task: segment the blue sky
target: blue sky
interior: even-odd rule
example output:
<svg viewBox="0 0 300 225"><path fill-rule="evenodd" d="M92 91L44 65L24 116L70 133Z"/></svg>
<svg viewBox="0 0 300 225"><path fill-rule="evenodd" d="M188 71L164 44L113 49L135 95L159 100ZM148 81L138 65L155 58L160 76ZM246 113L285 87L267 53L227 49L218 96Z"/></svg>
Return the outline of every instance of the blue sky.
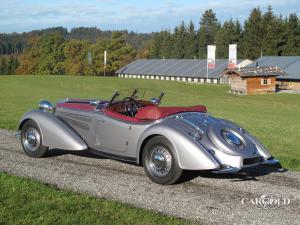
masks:
<svg viewBox="0 0 300 225"><path fill-rule="evenodd" d="M218 0L214 1L210 0L180 0L176 1L166 0L130 0L126 1L110 0L21 0L0 0L0 32L21 32L56 26L62 26L69 29L73 27L84 26L88 27L95 26L103 30L110 29L126 29L138 32L144 32L159 31L166 28L173 29L182 20L186 22L192 20L197 24L204 10L211 8L216 12L219 20L223 21L231 18L238 19L242 22L247 18L251 9L258 6L264 11L270 3L273 7L274 11L277 15L281 14L286 15L296 12L300 17L300 0L238 0Z"/></svg>

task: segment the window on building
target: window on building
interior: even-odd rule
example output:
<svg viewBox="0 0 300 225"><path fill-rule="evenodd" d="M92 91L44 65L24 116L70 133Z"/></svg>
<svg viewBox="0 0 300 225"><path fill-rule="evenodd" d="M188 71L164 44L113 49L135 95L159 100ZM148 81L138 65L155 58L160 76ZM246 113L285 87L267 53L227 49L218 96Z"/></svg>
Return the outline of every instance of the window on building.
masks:
<svg viewBox="0 0 300 225"><path fill-rule="evenodd" d="M261 79L261 85L270 85L271 83L271 79L263 78L265 79Z"/></svg>

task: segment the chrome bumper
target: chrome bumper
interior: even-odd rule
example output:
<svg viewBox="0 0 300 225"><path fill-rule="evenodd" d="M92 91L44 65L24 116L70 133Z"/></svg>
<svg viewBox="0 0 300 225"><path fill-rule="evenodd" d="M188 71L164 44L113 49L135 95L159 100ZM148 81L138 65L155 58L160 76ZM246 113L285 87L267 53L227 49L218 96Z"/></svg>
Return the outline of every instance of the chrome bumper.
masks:
<svg viewBox="0 0 300 225"><path fill-rule="evenodd" d="M267 159L266 159L260 164L267 165L274 165L279 164L279 160L276 159L272 157Z"/></svg>
<svg viewBox="0 0 300 225"><path fill-rule="evenodd" d="M262 162L253 164L246 165L241 168L234 167L227 165L223 165L219 168L221 169L213 170L212 173L221 174L232 173L236 173L240 171L241 169L250 167L254 167L260 165L275 165L279 164L279 160L276 159L272 157L271 157L267 159L264 159Z"/></svg>
<svg viewBox="0 0 300 225"><path fill-rule="evenodd" d="M217 170L213 170L212 173L221 174L232 173L236 173L241 170L239 169L241 168L233 167L226 165L227 166L222 166L221 168Z"/></svg>

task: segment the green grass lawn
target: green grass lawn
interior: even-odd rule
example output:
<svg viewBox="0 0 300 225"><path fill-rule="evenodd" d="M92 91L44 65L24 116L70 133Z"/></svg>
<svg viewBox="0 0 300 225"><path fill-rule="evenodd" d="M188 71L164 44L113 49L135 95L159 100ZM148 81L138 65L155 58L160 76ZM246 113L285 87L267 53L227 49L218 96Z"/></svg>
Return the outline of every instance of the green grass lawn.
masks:
<svg viewBox="0 0 300 225"><path fill-rule="evenodd" d="M163 90L166 94L163 100L163 105L188 105L203 104L207 106L209 113L215 116L225 118L233 121L239 124L260 139L273 155L281 161L282 165L288 169L300 171L300 95L294 94L278 94L247 96L241 96L228 93L229 87L220 85L191 84L172 81L164 81L133 79L126 79L110 77L48 76L0 76L0 127L13 130L17 128L18 122L24 112L32 109L36 109L39 101L45 99L55 102L66 97L79 98L110 98L114 90L128 88L139 87Z"/></svg>
<svg viewBox="0 0 300 225"><path fill-rule="evenodd" d="M280 94L253 96L239 96L228 93L229 86L188 84L179 82L96 77L48 76L0 76L0 128L15 130L23 113L32 109L36 109L39 101L45 99L55 102L66 97L79 98L110 98L114 90L137 87L153 88L163 90L166 94L163 101L163 105L186 105L205 104L212 115L229 119L239 124L260 139L275 157L281 160L283 166L291 170L300 171L300 95ZM42 184L36 181L12 176L0 172L0 224L186 224L187 222L145 210L135 208L115 202L97 199L84 194L79 194L68 191L60 191L53 187Z"/></svg>
<svg viewBox="0 0 300 225"><path fill-rule="evenodd" d="M167 216L147 210L135 208L127 205L112 201L98 199L85 194L80 194L69 191L62 191L50 186L45 185L33 180L8 175L4 173L0 173L0 225L18 224L22 225L29 224L27 225L57 224L61 225L68 224L89 224L122 225L126 224L131 225L135 224L148 225L152 224L165 225L177 225L192 224L187 221Z"/></svg>

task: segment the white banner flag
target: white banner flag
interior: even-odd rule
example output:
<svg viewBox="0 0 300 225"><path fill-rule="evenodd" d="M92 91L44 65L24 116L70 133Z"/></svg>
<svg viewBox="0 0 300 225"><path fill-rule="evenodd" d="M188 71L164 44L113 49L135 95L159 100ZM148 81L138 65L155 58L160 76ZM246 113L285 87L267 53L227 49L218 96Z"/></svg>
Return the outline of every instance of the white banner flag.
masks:
<svg viewBox="0 0 300 225"><path fill-rule="evenodd" d="M229 47L229 55L228 68L236 68L237 66L237 44L230 44Z"/></svg>
<svg viewBox="0 0 300 225"><path fill-rule="evenodd" d="M214 45L207 45L207 68L210 69L214 69L215 67L215 56L216 46Z"/></svg>

